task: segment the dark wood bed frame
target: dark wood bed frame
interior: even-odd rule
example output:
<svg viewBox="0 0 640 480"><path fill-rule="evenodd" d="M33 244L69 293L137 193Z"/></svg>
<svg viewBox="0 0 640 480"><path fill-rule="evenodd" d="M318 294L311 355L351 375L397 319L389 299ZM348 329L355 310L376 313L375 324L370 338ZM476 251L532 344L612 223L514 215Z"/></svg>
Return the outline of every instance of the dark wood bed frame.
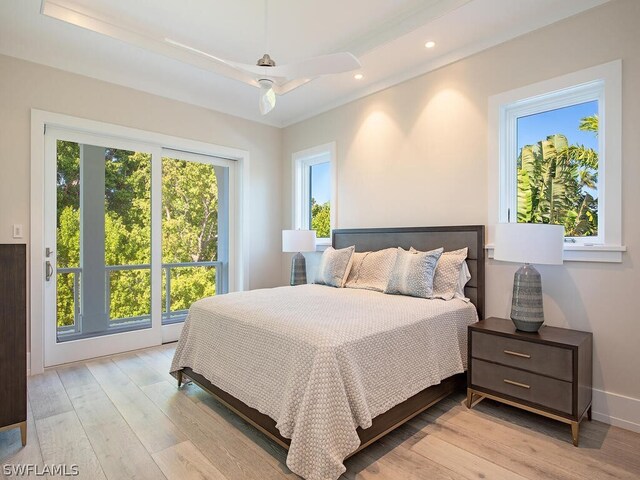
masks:
<svg viewBox="0 0 640 480"><path fill-rule="evenodd" d="M358 229L339 229L333 231L332 244L335 249L355 245L356 251L374 251L391 247L414 248L425 251L441 247L448 251L468 247L467 263L472 277L465 289L465 294L477 308L479 317L484 318L485 285L484 278L485 261L484 240L484 226L473 225L468 226L416 227ZM444 379L440 384L429 387L373 419L372 426L366 429L358 428L357 432L361 441L360 446L351 456L465 385L467 376L463 373ZM289 448L290 440L281 436L276 427L276 421L218 388L201 375L187 367L177 372L178 388L183 384L183 375L189 378L227 407L285 449Z"/></svg>

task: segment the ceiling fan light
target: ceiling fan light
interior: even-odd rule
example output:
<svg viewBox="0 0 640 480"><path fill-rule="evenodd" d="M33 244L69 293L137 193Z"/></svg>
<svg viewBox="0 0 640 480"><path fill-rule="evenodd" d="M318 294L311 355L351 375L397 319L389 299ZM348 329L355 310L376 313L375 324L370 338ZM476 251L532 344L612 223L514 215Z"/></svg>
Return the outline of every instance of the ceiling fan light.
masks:
<svg viewBox="0 0 640 480"><path fill-rule="evenodd" d="M258 82L260 86L259 104L259 108L262 115L268 114L275 106L276 102L276 95L273 89L273 81L268 79L259 79Z"/></svg>

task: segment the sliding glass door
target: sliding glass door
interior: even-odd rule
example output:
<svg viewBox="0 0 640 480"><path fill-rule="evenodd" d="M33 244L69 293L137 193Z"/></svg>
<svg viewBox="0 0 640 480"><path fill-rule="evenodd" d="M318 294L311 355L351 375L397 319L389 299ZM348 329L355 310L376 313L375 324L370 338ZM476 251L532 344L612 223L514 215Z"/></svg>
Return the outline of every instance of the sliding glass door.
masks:
<svg viewBox="0 0 640 480"><path fill-rule="evenodd" d="M196 299L228 292L229 250L229 180L233 173L233 162L196 154L172 151L138 142L54 129L49 129L45 136L45 294L45 362L47 366L156 345L177 338L189 307Z"/></svg>
<svg viewBox="0 0 640 480"><path fill-rule="evenodd" d="M229 188L233 162L225 159L164 149L162 162L162 324L166 326L184 321L190 305L198 299L228 292L230 218L229 220ZM173 339L166 331L164 336L165 340Z"/></svg>

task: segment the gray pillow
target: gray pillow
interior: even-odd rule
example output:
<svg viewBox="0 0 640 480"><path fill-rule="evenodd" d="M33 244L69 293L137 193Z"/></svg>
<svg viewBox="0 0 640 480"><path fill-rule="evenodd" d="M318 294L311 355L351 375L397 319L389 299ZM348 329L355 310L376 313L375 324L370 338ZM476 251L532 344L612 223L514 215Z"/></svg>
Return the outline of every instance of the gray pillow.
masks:
<svg viewBox="0 0 640 480"><path fill-rule="evenodd" d="M372 252L354 253L353 258L353 264L349 276L345 285L346 288L365 289L383 292L387 286L389 278L395 264L397 253L397 248L389 248L383 250Z"/></svg>
<svg viewBox="0 0 640 480"><path fill-rule="evenodd" d="M338 287L343 287L348 277L353 261L354 246L349 247L337 250L332 247L328 247L323 253L320 263L315 283Z"/></svg>
<svg viewBox="0 0 640 480"><path fill-rule="evenodd" d="M443 248L432 250L427 252L407 251L398 247L397 257L386 288L384 293L405 295L423 298L430 298L433 294L433 279L438 260L442 254Z"/></svg>

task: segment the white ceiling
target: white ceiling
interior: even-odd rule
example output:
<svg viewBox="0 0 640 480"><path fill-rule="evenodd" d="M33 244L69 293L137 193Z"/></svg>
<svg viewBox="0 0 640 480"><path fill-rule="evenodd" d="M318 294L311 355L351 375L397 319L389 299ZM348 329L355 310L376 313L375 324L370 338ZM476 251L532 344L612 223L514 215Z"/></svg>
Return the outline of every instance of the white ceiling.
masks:
<svg viewBox="0 0 640 480"><path fill-rule="evenodd" d="M103 34L40 14L42 0L3 0L0 4L0 53L20 58L277 126L285 126L467 56L494 45L604 3L609 0L269 0L268 35L265 46L265 0L50 0L71 8ZM168 45L164 38L170 38L233 61L253 64L266 51L280 64L329 53L349 51L360 58L364 78L359 82L352 77L354 72L318 78L279 98L276 108L263 118L257 107L258 91L253 87L224 76L220 64ZM426 40L437 41L435 49L425 49Z"/></svg>

